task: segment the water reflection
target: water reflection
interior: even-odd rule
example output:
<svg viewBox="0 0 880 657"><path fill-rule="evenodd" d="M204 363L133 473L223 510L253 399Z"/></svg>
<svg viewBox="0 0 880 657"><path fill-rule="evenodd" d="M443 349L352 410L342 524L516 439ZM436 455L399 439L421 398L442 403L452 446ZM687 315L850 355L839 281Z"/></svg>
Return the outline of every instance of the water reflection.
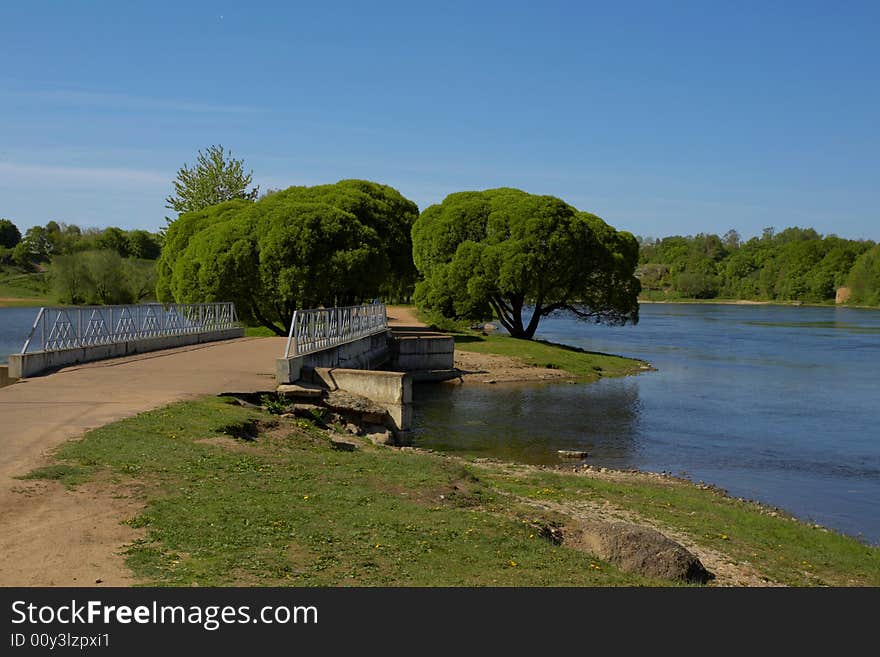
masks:
<svg viewBox="0 0 880 657"><path fill-rule="evenodd" d="M481 455L539 464L558 463L557 449L575 449L589 451L591 463L600 463L622 468L635 457L636 438L639 434L640 406L637 382L630 380L615 386L590 386L583 384L529 384L463 385L453 383L417 385L414 394L417 411L415 415L414 442L418 446L473 455Z"/></svg>

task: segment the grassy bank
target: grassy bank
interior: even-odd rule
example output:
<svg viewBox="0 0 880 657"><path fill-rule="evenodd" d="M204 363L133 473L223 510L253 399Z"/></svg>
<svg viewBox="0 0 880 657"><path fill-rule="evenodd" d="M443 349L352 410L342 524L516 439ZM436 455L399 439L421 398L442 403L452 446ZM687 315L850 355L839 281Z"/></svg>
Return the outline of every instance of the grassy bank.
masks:
<svg viewBox="0 0 880 657"><path fill-rule="evenodd" d="M229 399L207 398L159 409L88 432L82 440L67 443L57 452L55 464L28 475L76 486L91 480L139 491L145 510L126 522L145 530L145 537L126 547L127 563L141 583L163 585L653 585L670 583L625 573L591 555L541 538L541 527L564 524L585 504L612 505L723 554L733 562L748 561L761 576L786 584L880 585L880 552L850 539L808 526L693 485L674 481L612 480L595 475L543 471L523 466L469 462L433 454L361 444L353 453L333 450L327 433L302 420L293 421L230 403Z"/></svg>
<svg viewBox="0 0 880 657"><path fill-rule="evenodd" d="M644 304L721 305L743 305L799 307L820 308L846 308L876 310L880 309L880 306L873 306L847 303L837 304L832 300L821 302L787 301L777 300L760 300L729 298L713 298L703 299L680 297L666 297L662 295L654 295L639 299L639 303Z"/></svg>
<svg viewBox="0 0 880 657"><path fill-rule="evenodd" d="M52 305L55 300L48 288L44 272L29 272L13 266L2 266L0 270L0 307Z"/></svg>
<svg viewBox="0 0 880 657"><path fill-rule="evenodd" d="M363 445L357 452L333 451L325 434L304 421L293 423L213 398L163 408L89 432L83 440L67 444L58 454L60 464L31 474L75 486L90 478L136 480L143 488L145 511L127 522L146 529L147 537L127 548L127 564L142 582L161 585L454 585L649 584L651 580L626 574L574 550L560 549L537 536L529 518L492 491L464 465L441 457ZM256 437L232 438L255 421L265 430Z"/></svg>
<svg viewBox="0 0 880 657"><path fill-rule="evenodd" d="M515 339L503 333L492 333L487 335L483 332L470 330L467 322L446 319L439 315L429 313L413 308L413 312L418 316L421 321L437 330L449 333L454 337L456 350L488 354L495 354L519 359L531 365L563 370L585 381L593 381L603 376L623 376L646 370L647 362L598 352L591 352L574 347L538 340L525 340Z"/></svg>
<svg viewBox="0 0 880 657"><path fill-rule="evenodd" d="M642 371L648 366L642 361L596 352L590 352L569 346L535 340L520 340L504 335L455 334L455 345L458 350L489 354L495 354L517 358L531 365L566 371L585 381L592 381L604 376L622 376Z"/></svg>

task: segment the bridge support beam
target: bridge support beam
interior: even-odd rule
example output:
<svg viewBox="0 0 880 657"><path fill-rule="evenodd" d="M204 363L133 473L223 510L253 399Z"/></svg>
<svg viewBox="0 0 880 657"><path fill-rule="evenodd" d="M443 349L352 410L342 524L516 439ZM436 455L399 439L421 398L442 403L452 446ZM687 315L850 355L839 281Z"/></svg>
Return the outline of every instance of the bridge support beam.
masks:
<svg viewBox="0 0 880 657"><path fill-rule="evenodd" d="M309 370L310 382L318 385L330 391L340 390L364 397L384 408L388 414L392 429L398 437L412 429L412 376L405 372L331 368L315 368Z"/></svg>

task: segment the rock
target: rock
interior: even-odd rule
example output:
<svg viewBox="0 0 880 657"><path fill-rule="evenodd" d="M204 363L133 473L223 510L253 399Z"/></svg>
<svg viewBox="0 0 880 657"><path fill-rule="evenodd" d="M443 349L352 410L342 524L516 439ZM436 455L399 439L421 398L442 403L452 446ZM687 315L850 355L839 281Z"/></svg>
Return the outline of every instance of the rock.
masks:
<svg viewBox="0 0 880 657"><path fill-rule="evenodd" d="M563 458L578 459L583 459L588 457L588 453L586 451L576 450L570 450L560 449L556 451L558 455Z"/></svg>
<svg viewBox="0 0 880 657"><path fill-rule="evenodd" d="M333 410L345 413L356 413L364 415L377 415L383 418L386 413L386 409L375 402L365 397L339 390L330 392L324 402L327 407Z"/></svg>
<svg viewBox="0 0 880 657"><path fill-rule="evenodd" d="M380 445L387 445L394 444L394 437L393 433L383 426L374 424L365 426L365 435L373 444Z"/></svg>
<svg viewBox="0 0 880 657"><path fill-rule="evenodd" d="M344 428L348 432L355 435L359 435L361 432L361 428L355 424L351 423L347 423Z"/></svg>
<svg viewBox="0 0 880 657"><path fill-rule="evenodd" d="M581 523L578 527L565 532L565 544L580 548L614 564L622 570L665 579L675 579L704 584L715 577L707 571L698 558L678 543L652 528L620 522L589 521Z"/></svg>
<svg viewBox="0 0 880 657"><path fill-rule="evenodd" d="M344 451L351 452L357 450L357 445L351 442L337 438L331 438L330 443L332 448L339 451Z"/></svg>
<svg viewBox="0 0 880 657"><path fill-rule="evenodd" d="M300 398L319 399L324 395L325 391L322 387L305 384L282 384L277 386L276 391L279 395L283 395L290 398Z"/></svg>
<svg viewBox="0 0 880 657"><path fill-rule="evenodd" d="M311 419L322 416L327 410L323 407L315 404L301 403L294 403L291 408L291 412L298 417L305 417Z"/></svg>

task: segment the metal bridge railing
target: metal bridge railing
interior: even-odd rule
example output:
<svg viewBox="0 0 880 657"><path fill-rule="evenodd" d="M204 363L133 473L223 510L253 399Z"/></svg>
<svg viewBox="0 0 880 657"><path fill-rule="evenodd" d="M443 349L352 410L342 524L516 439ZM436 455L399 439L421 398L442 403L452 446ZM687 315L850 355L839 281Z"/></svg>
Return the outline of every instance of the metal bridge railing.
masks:
<svg viewBox="0 0 880 657"><path fill-rule="evenodd" d="M64 307L41 307L20 353L52 351L116 343L147 338L175 336L238 327L238 322L234 304L228 302L194 304L158 304Z"/></svg>
<svg viewBox="0 0 880 657"><path fill-rule="evenodd" d="M357 306L318 309L298 310L293 313L289 335L284 357L299 356L319 351L360 338L374 334L387 329L386 304L376 303Z"/></svg>

